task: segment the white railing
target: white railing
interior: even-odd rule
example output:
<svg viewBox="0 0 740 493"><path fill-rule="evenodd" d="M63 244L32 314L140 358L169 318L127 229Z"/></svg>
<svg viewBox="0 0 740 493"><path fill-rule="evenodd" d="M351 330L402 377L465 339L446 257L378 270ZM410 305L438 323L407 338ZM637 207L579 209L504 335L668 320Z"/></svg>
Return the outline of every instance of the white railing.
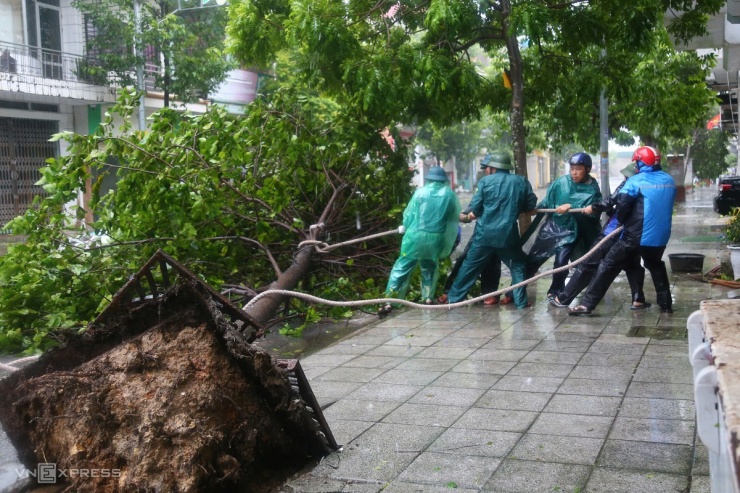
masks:
<svg viewBox="0 0 740 493"><path fill-rule="evenodd" d="M0 73L8 73L74 82L79 82L96 85L108 86L112 84L114 78L102 68L100 61L95 58L28 46L4 42L0 42Z"/></svg>

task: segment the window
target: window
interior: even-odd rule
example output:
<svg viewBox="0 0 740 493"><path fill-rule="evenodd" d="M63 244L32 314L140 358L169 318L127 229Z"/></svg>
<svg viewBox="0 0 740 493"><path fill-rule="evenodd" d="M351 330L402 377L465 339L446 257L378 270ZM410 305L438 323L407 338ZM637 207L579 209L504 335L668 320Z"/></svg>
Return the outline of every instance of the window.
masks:
<svg viewBox="0 0 740 493"><path fill-rule="evenodd" d="M28 45L40 50L30 50L34 58L41 59L44 77L62 79L61 36L61 28L59 0L26 0L26 10Z"/></svg>

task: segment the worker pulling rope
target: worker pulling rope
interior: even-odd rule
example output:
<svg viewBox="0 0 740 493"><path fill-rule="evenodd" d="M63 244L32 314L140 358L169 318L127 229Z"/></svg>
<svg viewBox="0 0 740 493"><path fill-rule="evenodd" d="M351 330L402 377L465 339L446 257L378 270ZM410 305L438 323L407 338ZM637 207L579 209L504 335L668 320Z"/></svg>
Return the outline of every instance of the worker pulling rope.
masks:
<svg viewBox="0 0 740 493"><path fill-rule="evenodd" d="M621 232L624 228L620 226L606 236L590 250L576 261L571 262L564 266L538 274L527 280L492 293L487 293L478 297L455 303L436 305L430 305L412 302L407 300L395 298L385 298L349 301L339 301L329 300L304 293L287 290L266 290L253 298L242 308L246 310L262 298L275 294L294 297L304 301L338 307L351 307L390 303L414 308L437 309L452 309L476 303L490 297L499 296L520 287L525 286L540 279L569 269L583 262L596 252L602 245ZM314 241L302 242L301 245L308 244L317 245L317 251L324 252L332 250L341 246L395 233L402 232L398 230L391 230L386 232L329 246L323 242ZM544 213L555 212L555 209L536 209L537 213ZM584 212L584 209L570 209L571 213ZM318 247L319 243L325 246Z"/></svg>

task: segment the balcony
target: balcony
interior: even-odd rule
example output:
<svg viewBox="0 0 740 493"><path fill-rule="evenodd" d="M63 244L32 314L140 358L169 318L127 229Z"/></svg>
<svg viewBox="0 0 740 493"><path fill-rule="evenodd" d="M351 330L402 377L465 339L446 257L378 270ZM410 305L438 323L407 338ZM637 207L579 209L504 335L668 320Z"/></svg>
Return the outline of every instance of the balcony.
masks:
<svg viewBox="0 0 740 493"><path fill-rule="evenodd" d="M44 78L68 82L75 82L107 87L114 83L111 76L100 67L100 63L94 58L24 45L0 42L0 73L5 73Z"/></svg>

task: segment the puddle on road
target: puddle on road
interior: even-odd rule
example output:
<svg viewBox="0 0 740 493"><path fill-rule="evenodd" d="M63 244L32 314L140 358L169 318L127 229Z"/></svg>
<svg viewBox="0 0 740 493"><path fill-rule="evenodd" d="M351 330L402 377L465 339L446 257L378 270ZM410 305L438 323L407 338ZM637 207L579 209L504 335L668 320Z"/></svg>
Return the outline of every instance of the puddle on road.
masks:
<svg viewBox="0 0 740 493"><path fill-rule="evenodd" d="M676 326L632 326L627 334L627 337L649 337L660 340L683 340L687 339L687 331L686 327Z"/></svg>

